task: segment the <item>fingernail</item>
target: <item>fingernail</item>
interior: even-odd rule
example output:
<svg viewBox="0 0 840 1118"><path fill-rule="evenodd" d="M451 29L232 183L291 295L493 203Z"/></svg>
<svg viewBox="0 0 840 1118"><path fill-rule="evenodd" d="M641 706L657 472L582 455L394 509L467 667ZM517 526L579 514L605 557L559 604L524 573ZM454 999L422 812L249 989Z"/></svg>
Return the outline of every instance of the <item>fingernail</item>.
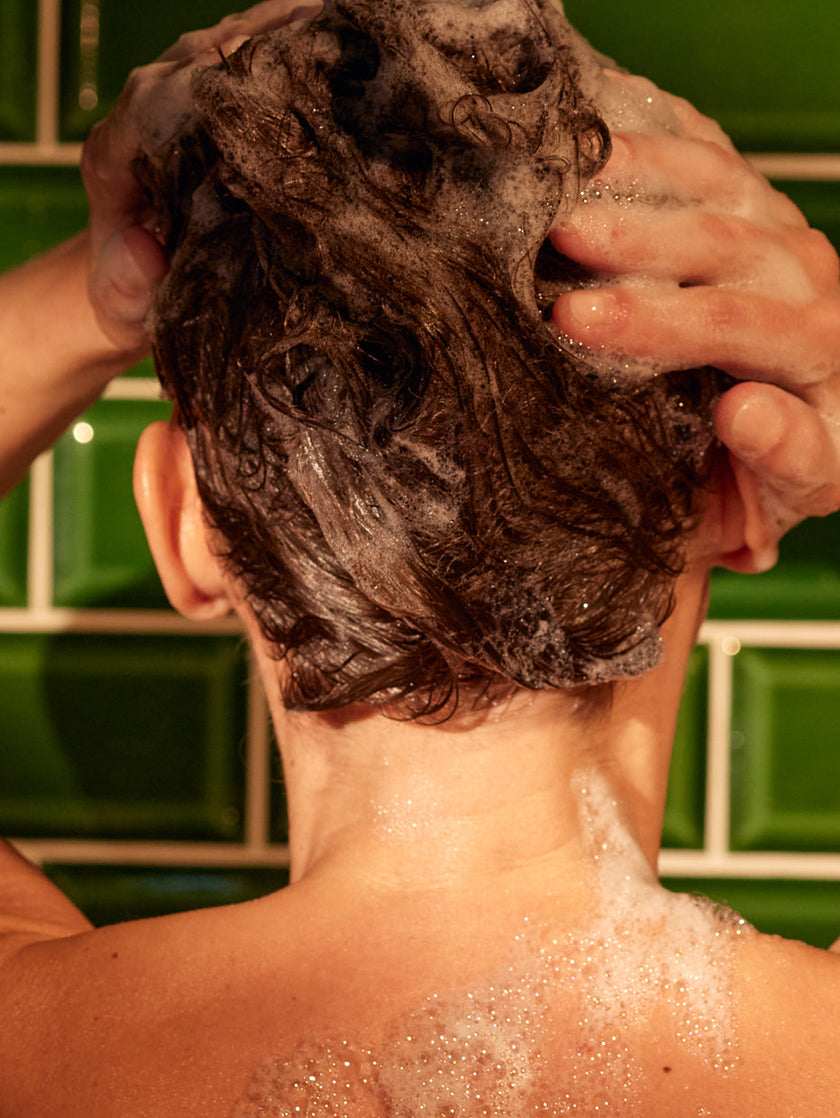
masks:
<svg viewBox="0 0 840 1118"><path fill-rule="evenodd" d="M621 305L614 295L601 291L574 291L558 300L557 308L561 313L563 325L572 331L579 330L584 332L616 324L622 317Z"/></svg>
<svg viewBox="0 0 840 1118"><path fill-rule="evenodd" d="M758 574L766 573L776 566L779 556L778 546L769 545L753 554L753 573Z"/></svg>
<svg viewBox="0 0 840 1118"><path fill-rule="evenodd" d="M234 53L253 36L240 34L226 40L220 44L219 49L224 57L226 57Z"/></svg>

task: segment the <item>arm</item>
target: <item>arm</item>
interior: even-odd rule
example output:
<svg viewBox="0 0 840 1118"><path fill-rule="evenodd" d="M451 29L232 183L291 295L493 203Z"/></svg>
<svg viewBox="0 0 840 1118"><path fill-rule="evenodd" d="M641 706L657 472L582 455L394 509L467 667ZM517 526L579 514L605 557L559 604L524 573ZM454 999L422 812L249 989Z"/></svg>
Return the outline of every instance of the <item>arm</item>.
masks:
<svg viewBox="0 0 840 1118"><path fill-rule="evenodd" d="M155 236L143 226L149 221L145 199L131 169L149 118L154 122L156 101L170 109L174 98L188 97L190 76L194 67L214 63L249 36L318 11L318 3L296 4L287 0L266 0L243 14L229 17L216 27L185 36L157 62L134 72L111 116L96 127L84 149L81 172L90 200L90 224L85 232L0 278L0 496L20 479L36 455L48 447L74 417L96 399L111 378L135 363L147 350L145 326L152 290L165 271L166 261ZM10 845L0 840L0 966L30 941L72 936L92 926L68 899Z"/></svg>
<svg viewBox="0 0 840 1118"><path fill-rule="evenodd" d="M62 938L91 930L92 925L66 896L7 842L0 840L0 969L5 961L27 944L37 940Z"/></svg>
<svg viewBox="0 0 840 1118"><path fill-rule="evenodd" d="M719 367L742 381L722 397L715 416L718 435L730 451L732 472L748 518L748 547L729 564L741 570L767 569L775 561L778 538L805 516L824 515L840 507L840 288L837 255L823 235L809 228L799 211L740 158L717 127L678 99L673 99L684 130L682 135L616 135L613 157L589 191L588 201L551 232L557 249L604 274L608 284L560 298L553 317L561 332L591 348L630 358L655 358L661 368Z"/></svg>
<svg viewBox="0 0 840 1118"><path fill-rule="evenodd" d="M142 138L155 123L157 105L166 113L189 106L190 75L197 66L212 64L256 33L317 12L319 3L295 3L291 0L266 0L242 14L228 17L216 27L185 35L154 64L134 71L112 115L95 128L84 149L81 172L90 200L90 223L85 233L0 278L0 497L22 478L35 456L48 447L69 423L98 397L111 378L121 373L142 357L148 348L144 327L153 288L165 272L166 260L154 236L143 225L149 222L145 198L131 168Z"/></svg>
<svg viewBox="0 0 840 1118"><path fill-rule="evenodd" d="M87 291L90 265L90 234L85 233L0 278L0 428L0 494L4 494L23 476L34 457L49 446L73 418L97 398L110 378L125 370L143 355L142 322L149 294L160 267L149 253L138 262L125 236L112 246L112 255L125 254L110 265L114 291L101 304L122 327L124 341L116 342L102 329ZM128 338L130 327L136 326L136 337Z"/></svg>

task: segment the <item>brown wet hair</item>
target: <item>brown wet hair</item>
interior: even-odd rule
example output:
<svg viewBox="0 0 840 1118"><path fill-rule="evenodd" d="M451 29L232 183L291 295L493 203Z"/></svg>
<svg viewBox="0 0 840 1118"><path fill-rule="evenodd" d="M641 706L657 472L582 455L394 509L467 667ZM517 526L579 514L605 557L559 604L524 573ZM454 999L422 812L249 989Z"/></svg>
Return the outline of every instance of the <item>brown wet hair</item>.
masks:
<svg viewBox="0 0 840 1118"><path fill-rule="evenodd" d="M241 585L269 643L286 662L284 701L293 710L330 710L356 702L390 705L407 716L447 715L460 699L524 688L586 686L642 673L659 658L659 634L708 470L714 385L698 374L663 376L639 383L597 372L553 335L545 319L556 293L587 278L544 240L552 219L607 160L608 129L581 93L567 23L549 0L431 3L414 0L329 0L320 18L259 37L194 81L198 120L181 136L163 165L149 158L144 170L155 204L170 226L171 269L155 301L154 348L158 370L189 437L201 496L226 563Z"/></svg>

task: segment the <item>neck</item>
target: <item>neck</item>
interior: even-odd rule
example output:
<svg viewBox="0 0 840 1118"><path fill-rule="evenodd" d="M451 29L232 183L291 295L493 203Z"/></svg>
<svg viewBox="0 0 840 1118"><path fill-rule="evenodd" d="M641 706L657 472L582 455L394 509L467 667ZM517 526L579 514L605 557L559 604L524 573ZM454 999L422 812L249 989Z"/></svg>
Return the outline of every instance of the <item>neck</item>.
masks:
<svg viewBox="0 0 840 1118"><path fill-rule="evenodd" d="M271 662L267 682L282 753L289 805L292 882L329 876L351 887L400 892L455 890L461 899L469 887L478 895L492 883L495 894L506 881L521 883L577 878L591 853L592 837L580 791L594 780L618 803L624 827L655 871L667 784L667 772L686 662L695 639L704 582L684 576L692 592L681 592L679 608L664 628L665 655L660 666L640 679L618 684L612 702L599 710L564 691L524 692L479 713L460 714L439 727L394 721L379 713L355 708L328 716L287 714L280 704L275 662Z"/></svg>

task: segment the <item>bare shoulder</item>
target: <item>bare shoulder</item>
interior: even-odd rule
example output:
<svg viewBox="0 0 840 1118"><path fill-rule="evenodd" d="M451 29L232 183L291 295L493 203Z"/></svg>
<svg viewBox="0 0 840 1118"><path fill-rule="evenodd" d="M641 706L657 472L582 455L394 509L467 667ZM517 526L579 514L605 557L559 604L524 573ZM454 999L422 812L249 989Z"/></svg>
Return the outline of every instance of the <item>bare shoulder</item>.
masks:
<svg viewBox="0 0 840 1118"><path fill-rule="evenodd" d="M0 969L0 1118L25 1115L74 1117L189 1114L226 1118L251 1075L260 1045L259 1030L269 1027L281 1039L295 1001L294 976L302 963L285 920L284 906L265 900L112 926L59 938L29 939Z"/></svg>
<svg viewBox="0 0 840 1118"><path fill-rule="evenodd" d="M784 1008L784 1018L794 1017L802 1023L821 1018L826 1026L833 1018L840 1022L840 954L835 948L824 950L810 946L802 942L771 935L756 934L745 945L743 956L746 996L754 1003L770 1009L777 1004Z"/></svg>
<svg viewBox="0 0 840 1118"><path fill-rule="evenodd" d="M745 1068L754 1086L756 1100L766 1095L764 1114L797 1116L808 1113L809 1118L835 1118L840 1094L840 954L818 949L800 942L767 935L757 935L745 944L742 958L743 1002L740 1044Z"/></svg>

